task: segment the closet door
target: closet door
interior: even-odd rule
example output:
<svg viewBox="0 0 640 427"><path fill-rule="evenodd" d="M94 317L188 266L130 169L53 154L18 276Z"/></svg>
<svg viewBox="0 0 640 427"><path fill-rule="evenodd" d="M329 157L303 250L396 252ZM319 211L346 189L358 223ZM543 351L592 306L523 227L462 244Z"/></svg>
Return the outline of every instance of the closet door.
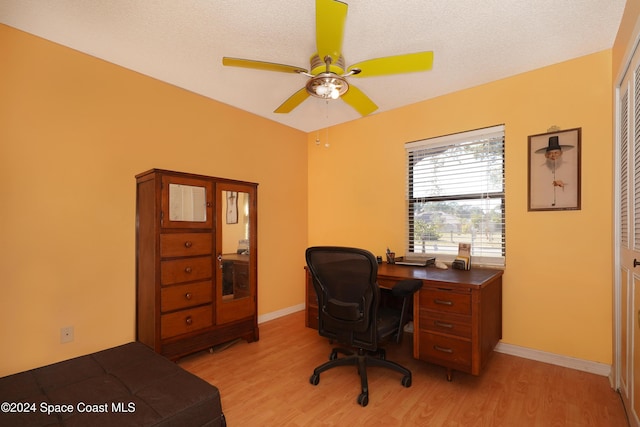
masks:
<svg viewBox="0 0 640 427"><path fill-rule="evenodd" d="M640 269L638 265L640 261L640 51L636 51L618 92L618 138L617 169L618 173L617 198L618 202L617 235L617 247L616 314L616 357L615 364L619 386L632 426L640 426L638 415L640 411Z"/></svg>
<svg viewBox="0 0 640 427"><path fill-rule="evenodd" d="M257 319L257 199L256 186L234 183L222 183L216 183L216 206L218 206L217 217L216 254L217 260L216 267L216 324L223 324L253 316Z"/></svg>

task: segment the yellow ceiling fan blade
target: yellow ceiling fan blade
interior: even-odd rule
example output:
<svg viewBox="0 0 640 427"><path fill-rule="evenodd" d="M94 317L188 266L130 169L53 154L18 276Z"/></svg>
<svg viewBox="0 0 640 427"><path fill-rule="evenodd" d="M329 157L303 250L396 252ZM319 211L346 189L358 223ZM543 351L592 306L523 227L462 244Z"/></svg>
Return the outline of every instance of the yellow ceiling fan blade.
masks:
<svg viewBox="0 0 640 427"><path fill-rule="evenodd" d="M349 66L348 71L360 68L361 72L352 76L354 77L367 77L426 71L431 70L433 63L433 51L422 52L385 57L368 60Z"/></svg>
<svg viewBox="0 0 640 427"><path fill-rule="evenodd" d="M352 107L359 113L363 116L370 114L379 108L369 97L356 87L350 83L349 90L344 94L341 97L346 103Z"/></svg>
<svg viewBox="0 0 640 427"><path fill-rule="evenodd" d="M304 87L296 92L291 96L273 112L277 113L289 113L310 96Z"/></svg>
<svg viewBox="0 0 640 427"><path fill-rule="evenodd" d="M337 61L341 54L343 41L344 30L348 7L346 3L335 0L316 0L316 44L319 57L323 62L326 55L331 56L333 62Z"/></svg>
<svg viewBox="0 0 640 427"><path fill-rule="evenodd" d="M308 72L304 68L293 66L275 63L229 57L223 57L222 62L224 66L229 66L247 68L279 72L292 73L299 73Z"/></svg>

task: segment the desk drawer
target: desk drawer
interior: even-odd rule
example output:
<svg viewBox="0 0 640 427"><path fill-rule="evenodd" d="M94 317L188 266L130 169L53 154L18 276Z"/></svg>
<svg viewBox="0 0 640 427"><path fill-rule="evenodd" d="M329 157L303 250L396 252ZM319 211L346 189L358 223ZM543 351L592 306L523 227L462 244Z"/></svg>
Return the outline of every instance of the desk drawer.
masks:
<svg viewBox="0 0 640 427"><path fill-rule="evenodd" d="M212 256L206 256L204 257L198 257L165 261L161 261L161 285L167 285L185 282L208 279L212 277Z"/></svg>
<svg viewBox="0 0 640 427"><path fill-rule="evenodd" d="M160 234L160 254L162 258L203 255L212 254L212 233L176 233L174 234Z"/></svg>
<svg viewBox="0 0 640 427"><path fill-rule="evenodd" d="M470 339L472 334L471 321L470 317L444 313L421 309L419 322L420 330L436 332L468 338Z"/></svg>
<svg viewBox="0 0 640 427"><path fill-rule="evenodd" d="M435 311L467 315L471 314L471 293L459 293L451 291L435 289L424 289L424 288L419 291L420 303L420 307Z"/></svg>
<svg viewBox="0 0 640 427"><path fill-rule="evenodd" d="M420 338L419 356L420 360L436 363L468 372L471 370L472 353L471 348L471 341L429 333L420 330L419 340Z"/></svg>
<svg viewBox="0 0 640 427"><path fill-rule="evenodd" d="M176 336L212 326L213 322L213 316L212 305L200 307L167 314L161 316L161 335L162 339L170 338Z"/></svg>
<svg viewBox="0 0 640 427"><path fill-rule="evenodd" d="M167 312L190 307L212 302L212 281L206 281L194 283L167 287L163 287L161 291L161 312Z"/></svg>

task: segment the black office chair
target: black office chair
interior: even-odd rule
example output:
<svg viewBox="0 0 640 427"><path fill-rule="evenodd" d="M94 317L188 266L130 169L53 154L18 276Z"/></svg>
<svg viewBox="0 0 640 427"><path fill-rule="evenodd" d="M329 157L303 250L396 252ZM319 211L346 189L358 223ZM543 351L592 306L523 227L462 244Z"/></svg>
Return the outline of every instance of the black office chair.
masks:
<svg viewBox="0 0 640 427"><path fill-rule="evenodd" d="M401 384L405 387L411 387L411 371L396 363L386 360L385 351L377 345L381 340L390 339L399 342L402 336L402 331L408 310L410 297L422 284L420 280L405 281L395 293L403 297L403 309L380 308L380 292L377 282L377 263L375 257L368 251L356 248L334 247L311 247L306 250L306 262L311 273L318 299L319 315L319 334L350 348L334 348L329 357L329 361L317 367L310 378L310 384L317 385L320 379L320 373L337 366L356 365L361 379L361 393L356 400L363 407L368 404L368 395L367 366L377 366L389 368L403 374ZM338 358L338 353L346 354L346 357Z"/></svg>

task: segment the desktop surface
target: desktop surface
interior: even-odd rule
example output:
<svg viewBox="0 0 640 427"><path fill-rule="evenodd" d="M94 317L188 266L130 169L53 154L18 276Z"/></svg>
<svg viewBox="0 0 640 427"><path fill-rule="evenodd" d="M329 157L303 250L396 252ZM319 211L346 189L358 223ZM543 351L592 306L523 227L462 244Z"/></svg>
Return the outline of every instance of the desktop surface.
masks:
<svg viewBox="0 0 640 427"><path fill-rule="evenodd" d="M419 279L433 283L456 284L461 283L472 286L481 287L495 278L503 274L503 270L474 267L470 270L440 269L432 266L428 267L420 267L383 263L378 265L378 278L380 287L387 288L392 288L396 281L406 279ZM388 282L389 278L392 282Z"/></svg>

